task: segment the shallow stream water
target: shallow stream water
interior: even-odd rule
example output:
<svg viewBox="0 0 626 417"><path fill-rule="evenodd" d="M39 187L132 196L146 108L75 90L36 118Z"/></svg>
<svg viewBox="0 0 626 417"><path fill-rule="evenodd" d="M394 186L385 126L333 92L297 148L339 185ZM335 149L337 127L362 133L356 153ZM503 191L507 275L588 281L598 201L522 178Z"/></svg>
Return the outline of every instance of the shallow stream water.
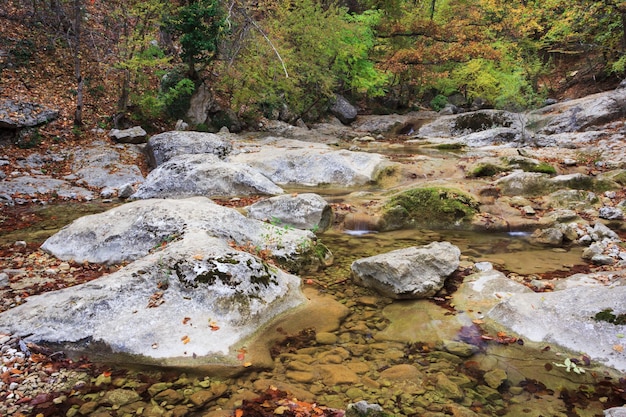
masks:
<svg viewBox="0 0 626 417"><path fill-rule="evenodd" d="M454 286L447 287L429 300L393 301L352 283L349 267L354 260L402 248L446 240L462 249L462 269L478 262L491 262L495 268L522 282L549 276L563 276L584 263L581 258L582 248L549 248L531 245L527 232L483 233L454 230L434 230L418 229L379 233L368 229L366 224L353 226L351 231L338 226L318 236L333 253L336 262L326 269L301 276L305 292L312 301L312 316L284 327L279 324L269 326L270 338L281 340L272 350L273 370L251 368L235 378L221 378L158 370L126 372L123 381L100 387L102 392L121 386L132 386L135 380L163 381L182 392L210 387L221 394L183 415L217 417L230 414L243 400L253 398L270 386L291 391L299 400L312 401L325 406L343 409L350 403L362 400L381 405L386 412L394 415L435 417L454 416L595 416L611 406L622 405L615 391L616 374L593 364L585 364L586 373L578 374L559 366L567 358L581 358L580 353L560 351L558 347L514 339L511 335L484 334L465 312L457 309L450 301ZM15 232L0 234L0 244L7 245L18 240L40 242L75 218L111 208L112 204L82 203L67 205L53 205L22 213L30 227ZM440 157L447 158L445 172L455 172L456 154L421 149L418 145L390 146L374 143L361 146L369 151L384 153L397 160L411 162L417 153L432 159L429 163L437 166ZM347 316L330 331L320 331L309 324L316 321L315 307L320 313L331 305L346 308ZM350 202L346 190L309 189L289 191L317 191L331 200ZM158 403L164 411L174 409L162 396ZM455 279L458 284L463 278L462 270ZM368 192L385 192L374 187ZM294 334L288 329L301 329Z"/></svg>
<svg viewBox="0 0 626 417"><path fill-rule="evenodd" d="M348 308L347 317L331 332L317 332L313 327L294 335L280 327L270 327L272 332L279 332L284 341L273 348L274 368L270 370L254 369L235 378L220 379L201 375L189 380L190 387L203 381L212 386L229 387L222 395L187 416L203 416L210 412L226 415L243 401L272 386L292 392L299 398L335 408L345 408L347 404L362 400L381 405L386 411L395 415L428 416L504 415L513 416L600 416L603 409L616 405L612 385L616 376L591 364L582 376L557 366L575 353L559 351L558 347L520 341L501 343L483 338L480 330L463 311L458 311L449 301L453 287L447 287L430 300L393 301L354 284L350 276L350 264L356 259L410 246L427 244L436 241L448 241L461 248L463 265L478 262L491 262L495 268L520 278L550 273L564 273L582 262L580 248L553 249L531 245L526 233L480 233L463 231L409 230L379 233L366 230L344 230L332 229L318 236L335 256L335 264L318 272L302 275L303 287L315 306L324 309L329 299ZM82 206L50 206L36 211L41 221L28 229L2 236L4 242L19 240L39 241L74 218L112 206L96 204ZM181 374L155 370L147 372L153 380L181 381ZM124 382L145 378L146 369L125 374ZM312 322L309 316L305 324L290 323L289 329L303 328ZM112 389L111 385L102 385L103 392ZM455 348L453 343L463 341L463 346Z"/></svg>

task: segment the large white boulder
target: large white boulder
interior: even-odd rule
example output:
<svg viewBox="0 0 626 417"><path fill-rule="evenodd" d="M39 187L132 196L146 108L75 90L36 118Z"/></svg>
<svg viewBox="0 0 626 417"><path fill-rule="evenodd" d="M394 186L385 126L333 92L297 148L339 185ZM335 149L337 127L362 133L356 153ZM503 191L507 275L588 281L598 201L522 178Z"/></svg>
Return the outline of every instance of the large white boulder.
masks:
<svg viewBox="0 0 626 417"><path fill-rule="evenodd" d="M181 240L173 242L118 271L82 285L29 297L26 303L0 314L0 331L16 334L36 343L58 343L71 350L108 355L108 360L128 360L132 354L134 362L173 365L235 364L237 355L234 349L272 318L305 302L305 298L300 291L300 279L268 264L254 255L232 248L225 240L210 236L204 231L196 230L185 235Z"/></svg>
<svg viewBox="0 0 626 417"><path fill-rule="evenodd" d="M460 249L448 242L434 242L424 246L411 247L373 256L355 261L351 267L353 276L358 283L375 289L383 295L396 299L423 298L435 295L443 286L446 279L458 268L460 261Z"/></svg>

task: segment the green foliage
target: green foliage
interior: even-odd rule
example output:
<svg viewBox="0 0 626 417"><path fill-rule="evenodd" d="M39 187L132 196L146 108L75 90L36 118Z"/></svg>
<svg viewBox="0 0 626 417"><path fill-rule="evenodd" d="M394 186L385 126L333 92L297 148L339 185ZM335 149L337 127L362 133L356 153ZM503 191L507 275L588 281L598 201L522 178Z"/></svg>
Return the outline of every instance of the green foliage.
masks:
<svg viewBox="0 0 626 417"><path fill-rule="evenodd" d="M448 102L448 101L447 97L441 94L439 94L433 98L430 102L430 106L433 110L438 111L439 111L445 107Z"/></svg>
<svg viewBox="0 0 626 417"><path fill-rule="evenodd" d="M451 72L449 78L438 82L437 88L445 94L450 94L454 92L463 90L469 99L482 98L493 104L497 108L505 108L516 109L528 107L533 102L533 90L521 68L513 67L482 58L478 58L456 66Z"/></svg>
<svg viewBox="0 0 626 417"><path fill-rule="evenodd" d="M190 0L186 5L180 6L167 23L168 30L178 35L182 49L181 56L184 62L188 63L190 76L195 75L195 63L208 63L214 58L218 48L218 42L225 23L225 15L219 0Z"/></svg>
<svg viewBox="0 0 626 417"><path fill-rule="evenodd" d="M356 94L381 95L388 76L377 70L368 55L375 42L373 27L379 19L379 13L372 11L359 15L351 15L344 9L333 5L324 8L315 0L298 0L287 4L278 5L264 22L263 29L252 32L249 38L237 57L237 63L227 68L230 77L224 79L222 88L230 92L234 107L252 114L263 114L270 117L278 117L287 108L291 115L286 118L293 119L301 116L314 118L327 108L331 99L338 90L347 90Z"/></svg>
<svg viewBox="0 0 626 417"><path fill-rule="evenodd" d="M189 107L189 102L192 95L195 90L195 86L194 82L187 78L179 78L173 86L171 81L164 83L164 87L161 92L150 91L138 98L138 104L141 117L147 120L161 118L159 117L167 116L175 119L183 117ZM169 78L165 77L166 81Z"/></svg>

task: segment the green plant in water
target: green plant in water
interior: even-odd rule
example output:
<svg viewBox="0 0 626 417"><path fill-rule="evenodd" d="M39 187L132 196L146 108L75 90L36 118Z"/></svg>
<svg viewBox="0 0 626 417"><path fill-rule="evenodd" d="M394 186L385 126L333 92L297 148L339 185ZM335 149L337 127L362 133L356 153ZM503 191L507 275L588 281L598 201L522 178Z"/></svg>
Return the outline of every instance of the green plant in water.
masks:
<svg viewBox="0 0 626 417"><path fill-rule="evenodd" d="M462 143L456 142L454 143L440 144L436 146L436 149L441 150L459 150L464 149L466 145Z"/></svg>
<svg viewBox="0 0 626 417"><path fill-rule="evenodd" d="M573 372L580 375L585 373L585 370L579 366L569 358L566 358L563 363L557 363L553 362L554 366L561 367L565 368L566 372Z"/></svg>

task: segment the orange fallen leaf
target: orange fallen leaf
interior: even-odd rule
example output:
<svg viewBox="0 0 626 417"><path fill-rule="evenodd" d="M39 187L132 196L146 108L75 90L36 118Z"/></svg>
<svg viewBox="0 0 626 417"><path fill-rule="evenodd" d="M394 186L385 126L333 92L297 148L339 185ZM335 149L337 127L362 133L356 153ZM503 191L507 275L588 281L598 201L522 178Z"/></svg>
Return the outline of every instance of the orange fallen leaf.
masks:
<svg viewBox="0 0 626 417"><path fill-rule="evenodd" d="M190 339L188 335L186 335L182 337L181 340L184 343L182 344L186 344L190 342Z"/></svg>
<svg viewBox="0 0 626 417"><path fill-rule="evenodd" d="M234 417L243 417L244 413L245 412L241 409L237 409L236 408Z"/></svg>
<svg viewBox="0 0 626 417"><path fill-rule="evenodd" d="M613 346L613 350L617 352L621 352L620 353L624 351L624 346L620 344L618 344Z"/></svg>
<svg viewBox="0 0 626 417"><path fill-rule="evenodd" d="M183 321L182 322L183 326L184 325L188 324L191 319L190 317L184 317Z"/></svg>
<svg viewBox="0 0 626 417"><path fill-rule="evenodd" d="M211 321L210 323L209 321L209 327L212 331L216 331L220 329L216 322Z"/></svg>
<svg viewBox="0 0 626 417"><path fill-rule="evenodd" d="M478 325L480 324L484 324L484 321L480 319L479 319L472 320L473 323Z"/></svg>
<svg viewBox="0 0 626 417"><path fill-rule="evenodd" d="M198 260L202 260L204 258L202 254L197 254L193 256L193 259Z"/></svg>

